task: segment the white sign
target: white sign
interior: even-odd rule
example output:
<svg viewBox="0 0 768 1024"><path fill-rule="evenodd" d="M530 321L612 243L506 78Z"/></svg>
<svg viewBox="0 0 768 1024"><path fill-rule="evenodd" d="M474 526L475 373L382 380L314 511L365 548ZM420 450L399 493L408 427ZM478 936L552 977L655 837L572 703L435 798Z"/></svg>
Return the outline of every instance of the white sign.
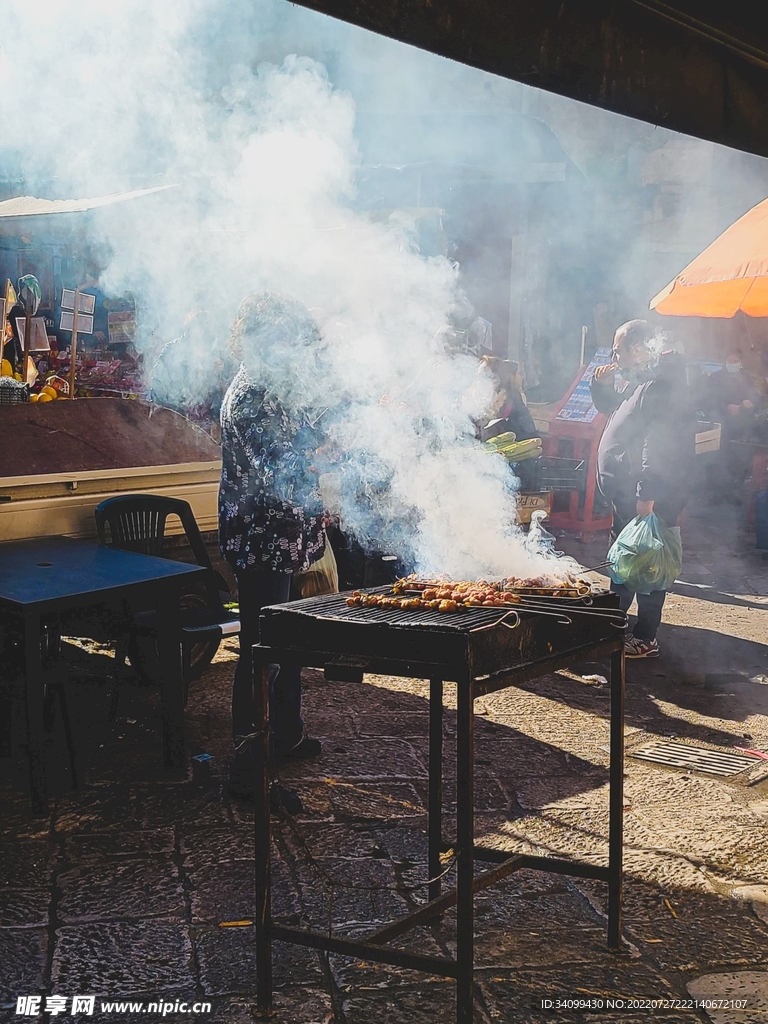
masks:
<svg viewBox="0 0 768 1024"><path fill-rule="evenodd" d="M81 292L79 295L78 308L79 313L93 314L95 306L95 296L90 294ZM67 289L62 290L61 306L63 310L68 310L73 311L75 303L75 290Z"/></svg>
<svg viewBox="0 0 768 1024"><path fill-rule="evenodd" d="M83 313L78 313L78 319L77 328L78 334L92 334L94 319L92 315L87 315ZM60 329L66 331L72 331L73 327L74 315L73 311L68 311L62 310L60 324Z"/></svg>
<svg viewBox="0 0 768 1024"><path fill-rule="evenodd" d="M31 335L30 352L46 352L50 350L45 322L42 317L35 317L31 319L32 330ZM24 346L25 338L25 318L17 318L15 320L18 333L22 346Z"/></svg>

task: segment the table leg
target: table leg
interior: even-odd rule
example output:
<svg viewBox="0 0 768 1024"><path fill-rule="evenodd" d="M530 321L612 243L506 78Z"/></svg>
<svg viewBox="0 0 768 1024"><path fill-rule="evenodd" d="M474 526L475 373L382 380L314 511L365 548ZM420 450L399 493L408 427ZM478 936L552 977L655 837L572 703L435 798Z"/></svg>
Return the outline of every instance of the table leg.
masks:
<svg viewBox="0 0 768 1024"><path fill-rule="evenodd" d="M457 855L457 1024L472 1024L473 1016L474 918L473 891L474 857L474 799L473 782L474 760L474 716L472 679L458 682L457 689Z"/></svg>
<svg viewBox="0 0 768 1024"><path fill-rule="evenodd" d="M608 911L608 944L610 948L619 950L621 943L622 861L623 857L623 806L625 663L624 651L620 650L611 656L611 694L609 795L609 888Z"/></svg>
<svg viewBox="0 0 768 1024"><path fill-rule="evenodd" d="M44 704L45 700L41 646L41 629L39 615L29 615L24 618L25 666L27 736L27 749L29 769L32 812L36 815L46 815L48 807L44 744Z"/></svg>
<svg viewBox="0 0 768 1024"><path fill-rule="evenodd" d="M429 781L428 804L428 877L435 880L440 873L441 865L440 856L442 849L442 771L443 743L443 681L434 677L430 682L429 715ZM439 897L441 892L441 883L439 879L430 883L428 891L428 897L430 901Z"/></svg>
<svg viewBox="0 0 768 1024"><path fill-rule="evenodd" d="M181 770L185 764L184 733L184 719L179 594L178 587L172 589L159 587L157 591L157 638L161 685L161 699L164 763L166 769Z"/></svg>
<svg viewBox="0 0 768 1024"><path fill-rule="evenodd" d="M270 867L271 847L269 794L270 778L269 667L262 656L254 649L253 668L254 694L254 725L257 736L254 742L255 896L256 902L255 925L256 931L257 985L257 1009L261 1012L271 1012L272 994L271 914L271 872Z"/></svg>

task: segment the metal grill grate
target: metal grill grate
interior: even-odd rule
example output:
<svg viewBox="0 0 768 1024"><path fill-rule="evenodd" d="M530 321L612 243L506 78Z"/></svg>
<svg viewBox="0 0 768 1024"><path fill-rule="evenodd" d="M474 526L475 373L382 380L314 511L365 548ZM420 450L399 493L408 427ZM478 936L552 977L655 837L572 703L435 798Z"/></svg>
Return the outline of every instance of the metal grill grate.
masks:
<svg viewBox="0 0 768 1024"><path fill-rule="evenodd" d="M346 604L347 593L304 599L289 606L292 614L320 620L347 621L363 624L387 624L400 627L467 633L491 627L504 621L512 627L520 616L542 616L568 624L568 617L575 614L578 622L582 617L611 619L620 629L624 627L626 620L625 614L605 600L607 594L597 593L584 598L524 598L521 603L506 607L487 608L469 607L461 611L445 613L427 609L405 610L373 606L355 607ZM366 590L366 593L391 594L389 586Z"/></svg>
<svg viewBox="0 0 768 1024"><path fill-rule="evenodd" d="M630 757L670 767L691 770L726 777L738 774L755 765L760 759L749 755L734 753L667 741L657 741L627 753Z"/></svg>
<svg viewBox="0 0 768 1024"><path fill-rule="evenodd" d="M307 615L320 620L324 618L340 619L368 624L385 623L404 627L438 629L466 632L476 628L494 624L516 608L469 608L462 612L443 613L427 609L406 610L374 607L351 607L346 604L347 593L306 599L300 603L300 610L294 604L290 610L295 614ZM389 593L391 588L385 587L365 592L374 593Z"/></svg>

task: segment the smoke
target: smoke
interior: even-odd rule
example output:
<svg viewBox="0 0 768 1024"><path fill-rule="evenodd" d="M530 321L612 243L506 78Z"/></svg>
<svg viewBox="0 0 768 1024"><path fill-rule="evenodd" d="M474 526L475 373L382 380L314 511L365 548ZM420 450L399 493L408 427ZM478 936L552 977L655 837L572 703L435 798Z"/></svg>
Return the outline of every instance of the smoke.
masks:
<svg viewBox="0 0 768 1024"><path fill-rule="evenodd" d="M131 290L140 298L140 338L149 349L155 337L172 337L190 309L205 308L221 337L226 334L244 294L277 291L311 307L323 339L323 368L309 379L295 364L274 390L295 396L298 380L308 405L323 407L343 480L341 513L346 529L395 552L407 552L417 569L470 577L542 572L551 562L525 548L515 521L514 479L501 458L487 455L474 440L473 420L489 408L491 381L477 381L476 359L444 349L439 331L463 300L455 265L446 257L420 254L413 222L405 213L374 220L353 206L362 163L355 133L356 102L348 91L335 87L324 65L312 58L283 53L277 62L259 59L282 46L279 13L294 17L285 5L255 5L261 19L232 4L248 33L225 26L213 0L137 0L36 2L7 0L0 23L7 74L0 99L4 144L18 154L29 190L53 183L59 194L93 194L155 183L179 183L179 187L146 200L106 210L91 222L92 238L113 253L102 283L113 294Z"/></svg>

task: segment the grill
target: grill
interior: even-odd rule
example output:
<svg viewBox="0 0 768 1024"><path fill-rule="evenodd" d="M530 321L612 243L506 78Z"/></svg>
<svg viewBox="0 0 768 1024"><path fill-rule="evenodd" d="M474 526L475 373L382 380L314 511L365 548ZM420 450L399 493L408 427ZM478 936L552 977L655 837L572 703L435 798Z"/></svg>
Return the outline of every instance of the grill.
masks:
<svg viewBox="0 0 768 1024"><path fill-rule="evenodd" d="M584 599L530 597L509 608L470 607L461 612L445 613L426 609L410 610L346 606L346 594L317 597L263 609L260 627L261 645L322 654L307 663L323 667L330 665L354 665L367 671L455 680L472 674L477 694L490 691L489 678L520 671L542 659L567 656L580 649L611 641L626 628L626 615L619 609L616 595L602 591ZM383 587L369 592L387 594L390 589Z"/></svg>
<svg viewBox="0 0 768 1024"><path fill-rule="evenodd" d="M322 596L262 609L259 644L254 647L256 756L255 847L257 1006L262 1012L270 1010L272 990L271 942L275 939L308 947L456 979L456 1024L472 1024L473 1012L474 893L525 867L608 882L608 944L620 948L622 853L624 665L623 648L626 619L614 594L599 591L586 598L527 598L510 608L471 607L461 612L348 606L343 595ZM429 902L359 940L273 922L270 909L269 714L269 668L270 663L354 669L430 680L429 719L428 852ZM474 700L478 697L607 654L611 659L609 842L608 867L569 859L507 853L474 843ZM444 840L442 826L443 681L457 682L456 753L456 836ZM437 917L456 905L457 937L455 958L423 955L389 945L414 927ZM441 854L452 847L457 855L456 888L441 892ZM484 872L475 872L476 860L494 865ZM369 592L388 593L387 587Z"/></svg>

